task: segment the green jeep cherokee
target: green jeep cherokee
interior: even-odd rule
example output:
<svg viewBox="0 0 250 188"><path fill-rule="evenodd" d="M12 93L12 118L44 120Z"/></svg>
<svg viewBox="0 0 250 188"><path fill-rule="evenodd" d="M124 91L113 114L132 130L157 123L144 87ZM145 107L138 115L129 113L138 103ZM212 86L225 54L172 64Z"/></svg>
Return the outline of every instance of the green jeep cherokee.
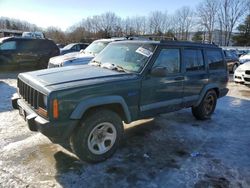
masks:
<svg viewBox="0 0 250 188"><path fill-rule="evenodd" d="M69 142L72 150L80 159L91 162L103 161L111 156L117 148L123 134L123 121L127 123L140 119L156 116L157 114L169 112L191 107L193 115L200 120L208 119L215 110L217 99L226 95L228 91L226 87L228 79L227 66L221 49L215 45L188 42L170 41L123 41L110 44L94 59L87 65L73 66L22 73L18 75L18 94L13 95L12 102L13 108L18 109L20 113L25 119L31 131L39 131L57 143Z"/></svg>

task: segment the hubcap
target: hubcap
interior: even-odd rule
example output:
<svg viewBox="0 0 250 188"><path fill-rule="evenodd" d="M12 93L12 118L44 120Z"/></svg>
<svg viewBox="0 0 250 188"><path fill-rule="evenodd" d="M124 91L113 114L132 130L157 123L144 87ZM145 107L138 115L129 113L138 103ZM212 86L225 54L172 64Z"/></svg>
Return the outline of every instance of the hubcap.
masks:
<svg viewBox="0 0 250 188"><path fill-rule="evenodd" d="M205 105L204 103L205 110L207 115L211 113L214 107L214 101L215 103L214 98L212 95L210 95L206 97L208 98L205 99Z"/></svg>
<svg viewBox="0 0 250 188"><path fill-rule="evenodd" d="M104 122L97 125L94 128L89 135L88 140L88 149L93 153L99 155L103 154L110 150L114 144L117 136L117 133L114 125L108 122Z"/></svg>

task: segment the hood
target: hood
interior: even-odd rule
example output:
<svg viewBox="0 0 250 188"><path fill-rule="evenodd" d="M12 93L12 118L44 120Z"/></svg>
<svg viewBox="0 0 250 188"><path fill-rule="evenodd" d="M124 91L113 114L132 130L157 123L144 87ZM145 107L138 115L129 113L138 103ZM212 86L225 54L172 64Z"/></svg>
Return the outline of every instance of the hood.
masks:
<svg viewBox="0 0 250 188"><path fill-rule="evenodd" d="M238 72L240 70L250 70L250 61L247 62L241 65L237 68Z"/></svg>
<svg viewBox="0 0 250 188"><path fill-rule="evenodd" d="M30 85L36 85L39 89L43 88L46 93L53 90L58 90L75 87L82 86L86 86L101 83L114 81L121 80L126 80L137 77L138 75L121 72L119 72L103 68L89 65L82 65L78 66L70 66L59 68L47 69L19 74L19 78Z"/></svg>
<svg viewBox="0 0 250 188"><path fill-rule="evenodd" d="M250 59L250 54L247 54L242 56L238 59L243 60Z"/></svg>
<svg viewBox="0 0 250 188"><path fill-rule="evenodd" d="M72 52L74 53L70 53L63 55L58 56L51 58L50 57L49 63L56 65L60 65L64 63L65 62L75 61L79 62L80 61L85 61L83 62L87 61L87 62L94 58L94 55L92 54L88 54L77 52Z"/></svg>

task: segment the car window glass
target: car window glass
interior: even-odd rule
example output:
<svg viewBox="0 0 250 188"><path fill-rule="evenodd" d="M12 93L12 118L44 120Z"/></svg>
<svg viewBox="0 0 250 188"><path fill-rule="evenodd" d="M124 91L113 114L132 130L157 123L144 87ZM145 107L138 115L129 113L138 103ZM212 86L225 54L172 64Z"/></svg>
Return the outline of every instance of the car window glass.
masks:
<svg viewBox="0 0 250 188"><path fill-rule="evenodd" d="M187 73L188 72L193 71L205 70L205 66L202 53L202 50L186 49L184 51L183 57L186 68Z"/></svg>
<svg viewBox="0 0 250 188"><path fill-rule="evenodd" d="M224 62L222 54L220 50L207 50L207 56L209 67L211 70L222 69L224 68Z"/></svg>
<svg viewBox="0 0 250 188"><path fill-rule="evenodd" d="M160 53L155 62L153 67L165 67L167 72L167 73L171 74L175 73L179 73L180 71L180 50L178 49L162 49Z"/></svg>
<svg viewBox="0 0 250 188"><path fill-rule="evenodd" d="M20 51L27 52L33 52L36 48L36 44L31 40L20 40L22 41L18 41L18 48Z"/></svg>
<svg viewBox="0 0 250 188"><path fill-rule="evenodd" d="M75 45L70 49L74 50L78 50L78 45Z"/></svg>
<svg viewBox="0 0 250 188"><path fill-rule="evenodd" d="M0 50L15 50L16 48L16 41L6 41L8 42L4 42L4 43L0 45Z"/></svg>

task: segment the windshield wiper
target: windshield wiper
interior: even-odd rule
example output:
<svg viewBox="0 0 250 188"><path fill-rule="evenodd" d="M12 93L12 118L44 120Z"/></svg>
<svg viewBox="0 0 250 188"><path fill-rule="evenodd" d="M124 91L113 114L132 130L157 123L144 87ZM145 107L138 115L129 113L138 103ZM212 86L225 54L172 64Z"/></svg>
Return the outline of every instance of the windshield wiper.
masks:
<svg viewBox="0 0 250 188"><path fill-rule="evenodd" d="M115 69L120 72L124 72L129 73L129 71L121 66L117 65L116 64Z"/></svg>
<svg viewBox="0 0 250 188"><path fill-rule="evenodd" d="M93 60L88 64L90 65L97 66L101 66L102 65L101 62L94 60Z"/></svg>
<svg viewBox="0 0 250 188"><path fill-rule="evenodd" d="M121 66L115 64L109 63L104 63L100 66L103 68L106 68L111 70L115 70L119 72L124 72L129 73L129 71Z"/></svg>

